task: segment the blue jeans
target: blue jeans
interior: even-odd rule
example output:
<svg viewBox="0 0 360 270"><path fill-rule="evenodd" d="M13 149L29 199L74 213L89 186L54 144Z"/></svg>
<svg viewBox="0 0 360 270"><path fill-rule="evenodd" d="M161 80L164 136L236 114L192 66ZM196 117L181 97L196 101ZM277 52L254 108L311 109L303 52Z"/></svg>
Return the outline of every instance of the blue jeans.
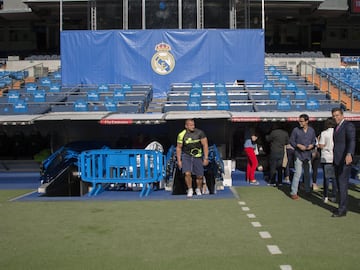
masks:
<svg viewBox="0 0 360 270"><path fill-rule="evenodd" d="M305 191L310 193L311 189L310 181L311 167L311 160L305 161L300 160L299 158L295 158L294 165L295 172L293 178L291 186L291 190L290 194L295 196L298 192L298 190L299 182L303 172L304 170L304 175Z"/></svg>

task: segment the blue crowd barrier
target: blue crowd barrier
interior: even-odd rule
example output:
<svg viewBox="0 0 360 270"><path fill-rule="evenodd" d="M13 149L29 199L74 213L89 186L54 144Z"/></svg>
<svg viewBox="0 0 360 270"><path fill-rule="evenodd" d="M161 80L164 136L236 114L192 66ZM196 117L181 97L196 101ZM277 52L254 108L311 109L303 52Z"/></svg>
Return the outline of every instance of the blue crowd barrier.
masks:
<svg viewBox="0 0 360 270"><path fill-rule="evenodd" d="M106 184L142 184L142 189L139 197L148 196L152 189L152 184L159 182L164 179L165 159L161 151L138 149L102 149L100 150L94 150L84 151L80 154L79 165L79 170L81 178L83 181L92 183L92 188L88 196L96 195L101 192Z"/></svg>

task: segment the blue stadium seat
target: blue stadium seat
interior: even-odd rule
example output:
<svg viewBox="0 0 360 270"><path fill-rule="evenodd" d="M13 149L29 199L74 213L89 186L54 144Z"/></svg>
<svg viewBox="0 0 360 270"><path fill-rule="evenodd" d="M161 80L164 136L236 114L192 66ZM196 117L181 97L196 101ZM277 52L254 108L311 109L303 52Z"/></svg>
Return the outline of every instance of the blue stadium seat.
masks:
<svg viewBox="0 0 360 270"><path fill-rule="evenodd" d="M7 99L9 103L14 103L18 101L20 97L20 95L18 91L14 90L10 91L8 93Z"/></svg>
<svg viewBox="0 0 360 270"><path fill-rule="evenodd" d="M307 98L307 94L305 90L303 89L297 89L295 92L295 99L298 100L306 100Z"/></svg>
<svg viewBox="0 0 360 270"><path fill-rule="evenodd" d="M272 81L264 81L263 88L265 90L272 90L274 89L274 85Z"/></svg>
<svg viewBox="0 0 360 270"><path fill-rule="evenodd" d="M97 89L99 93L100 91L100 93L103 92L109 92L109 86L106 84L100 84Z"/></svg>
<svg viewBox="0 0 360 270"><path fill-rule="evenodd" d="M197 82L193 82L195 83L192 83L191 90L202 91L202 87L203 88L201 83Z"/></svg>
<svg viewBox="0 0 360 270"><path fill-rule="evenodd" d="M113 99L116 101L124 101L125 99L125 94L124 90L120 88L116 88L115 90L114 88Z"/></svg>
<svg viewBox="0 0 360 270"><path fill-rule="evenodd" d="M108 99L105 100L104 106L105 106L107 111L113 111L113 112L117 111L117 103L113 100L108 98Z"/></svg>
<svg viewBox="0 0 360 270"><path fill-rule="evenodd" d="M201 109L201 105L199 101L194 99L193 100L189 100L189 102L187 104L187 110L192 111L197 111Z"/></svg>
<svg viewBox="0 0 360 270"><path fill-rule="evenodd" d="M277 90L270 90L269 93L269 99L274 100L279 100L281 97L281 92Z"/></svg>
<svg viewBox="0 0 360 270"><path fill-rule="evenodd" d="M51 92L60 92L61 90L61 85L57 83L52 83L51 85L50 83L49 90Z"/></svg>
<svg viewBox="0 0 360 270"><path fill-rule="evenodd" d="M202 95L202 92L197 90L193 90L193 88L190 92L190 99L192 99L196 98L200 99Z"/></svg>
<svg viewBox="0 0 360 270"><path fill-rule="evenodd" d="M292 81L288 81L286 84L286 90L289 90L296 91L297 87L297 85Z"/></svg>
<svg viewBox="0 0 360 270"><path fill-rule="evenodd" d="M25 86L25 90L28 92L32 92L37 90L38 89L38 85L35 83L26 83Z"/></svg>
<svg viewBox="0 0 360 270"><path fill-rule="evenodd" d="M87 92L87 100L90 101L99 101L99 94L97 90L91 90Z"/></svg>
<svg viewBox="0 0 360 270"><path fill-rule="evenodd" d="M306 102L306 109L309 110L319 110L319 101L315 99L311 98L312 99L308 99Z"/></svg>
<svg viewBox="0 0 360 270"><path fill-rule="evenodd" d="M43 90L37 90L33 92L33 101L36 102L45 102L46 100L45 95L45 91Z"/></svg>
<svg viewBox="0 0 360 270"><path fill-rule="evenodd" d="M227 92L226 87L227 86L223 83L216 83L215 86L215 90L217 93L222 92Z"/></svg>
<svg viewBox="0 0 360 270"><path fill-rule="evenodd" d="M28 107L27 103L23 100L20 99L16 101L13 105L14 114L15 113L27 113L28 111Z"/></svg>
<svg viewBox="0 0 360 270"><path fill-rule="evenodd" d="M42 77L41 79L40 77L40 85L43 86L49 86L51 85L51 81L50 78L46 77Z"/></svg>
<svg viewBox="0 0 360 270"><path fill-rule="evenodd" d="M76 100L74 103L74 108L73 106L74 111L79 111L77 112L84 111L88 111L88 105L86 101L84 100L83 100L79 99L81 100Z"/></svg>
<svg viewBox="0 0 360 270"><path fill-rule="evenodd" d="M228 100L219 100L217 103L217 109L220 110L230 110L230 104Z"/></svg>
<svg viewBox="0 0 360 270"><path fill-rule="evenodd" d="M126 92L131 92L133 88L131 84L125 83L127 84L123 84L122 86L122 90Z"/></svg>
<svg viewBox="0 0 360 270"><path fill-rule="evenodd" d="M277 110L282 111L289 111L293 108L292 107L290 100L286 98L280 98L282 99L278 100L277 105Z"/></svg>

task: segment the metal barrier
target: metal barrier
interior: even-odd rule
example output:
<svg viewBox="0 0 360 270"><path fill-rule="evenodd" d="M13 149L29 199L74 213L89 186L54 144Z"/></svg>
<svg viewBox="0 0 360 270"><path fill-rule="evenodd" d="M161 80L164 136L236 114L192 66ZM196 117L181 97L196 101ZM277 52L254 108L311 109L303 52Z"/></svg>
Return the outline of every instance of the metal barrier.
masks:
<svg viewBox="0 0 360 270"><path fill-rule="evenodd" d="M104 149L100 150L93 150L85 151L80 154L79 165L79 170L81 178L84 181L92 183L92 188L88 196L96 195L102 191L105 184L125 184L129 183L134 184L142 184L142 189L140 193L140 197L144 196L148 196L152 188L152 184L161 181L164 176L164 157L162 152L153 150L134 149L128 150L112 149Z"/></svg>

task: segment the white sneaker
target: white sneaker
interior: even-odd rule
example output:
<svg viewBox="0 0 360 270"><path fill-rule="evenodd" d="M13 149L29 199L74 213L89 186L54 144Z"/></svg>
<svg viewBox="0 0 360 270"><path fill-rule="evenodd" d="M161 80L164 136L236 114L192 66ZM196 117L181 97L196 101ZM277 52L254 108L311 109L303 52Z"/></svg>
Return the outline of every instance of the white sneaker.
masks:
<svg viewBox="0 0 360 270"><path fill-rule="evenodd" d="M328 203L329 202L328 197L325 197L323 201L325 202L323 203Z"/></svg>
<svg viewBox="0 0 360 270"><path fill-rule="evenodd" d="M192 197L193 195L193 189L191 188L190 187L187 191L187 197Z"/></svg>
<svg viewBox="0 0 360 270"><path fill-rule="evenodd" d="M202 195L201 190L198 188L197 187L195 191L197 196L198 196Z"/></svg>

